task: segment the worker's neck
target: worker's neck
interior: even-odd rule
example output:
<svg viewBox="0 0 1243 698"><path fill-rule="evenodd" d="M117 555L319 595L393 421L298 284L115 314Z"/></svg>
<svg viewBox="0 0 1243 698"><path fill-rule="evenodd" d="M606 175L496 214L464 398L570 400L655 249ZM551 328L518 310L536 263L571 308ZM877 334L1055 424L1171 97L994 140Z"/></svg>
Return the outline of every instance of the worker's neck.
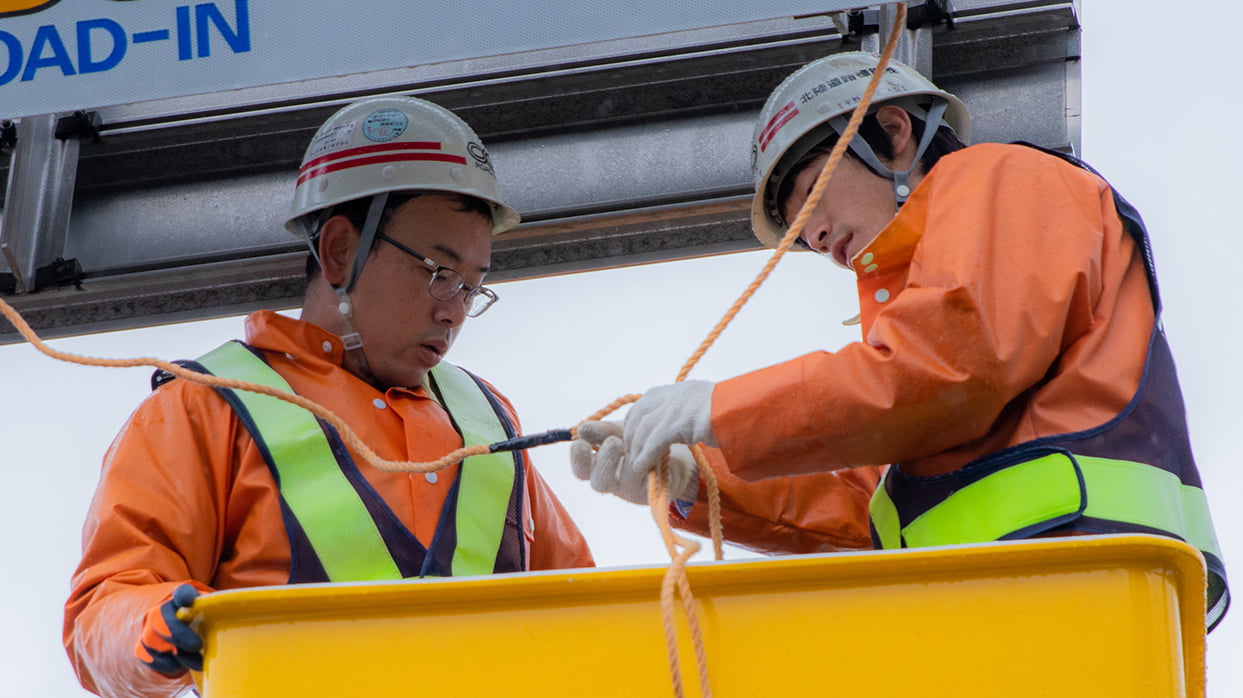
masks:
<svg viewBox="0 0 1243 698"><path fill-rule="evenodd" d="M338 309L339 302L336 293L320 274L308 283L300 316L301 320L315 325L331 333L339 336L347 332L345 322Z"/></svg>
<svg viewBox="0 0 1243 698"><path fill-rule="evenodd" d="M301 320L317 326L338 337L343 337L358 330L350 326L339 310L340 300L335 290L323 279L322 275L318 275L308 285L300 317ZM383 392L389 387L381 383L370 370L362 348L354 349L346 348L343 355L342 366L345 370Z"/></svg>

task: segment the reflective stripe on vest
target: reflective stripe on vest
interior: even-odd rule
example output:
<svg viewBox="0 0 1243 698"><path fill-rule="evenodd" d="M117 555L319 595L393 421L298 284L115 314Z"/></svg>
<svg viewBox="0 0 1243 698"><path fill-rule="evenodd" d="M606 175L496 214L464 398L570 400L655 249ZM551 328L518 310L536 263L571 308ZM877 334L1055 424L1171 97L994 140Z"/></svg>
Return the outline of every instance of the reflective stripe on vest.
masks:
<svg viewBox="0 0 1243 698"><path fill-rule="evenodd" d="M1113 459L1055 453L1006 467L959 490L901 528L895 506L882 483L875 492L869 506L873 524L884 548L919 547L988 541L1019 537L1039 526L1057 525L1060 518L1069 521L1082 516L1136 525L1164 532L1185 541L1204 552L1222 557L1211 522L1206 498L1202 488L1185 485L1172 473L1144 464Z"/></svg>
<svg viewBox="0 0 1243 698"><path fill-rule="evenodd" d="M869 503L870 519L882 548L921 547L971 543L1020 538L1084 517L1138 526L1176 537L1220 561L1221 551L1211 521L1206 496L1201 488L1183 484L1176 475L1146 464L1122 460L1054 453L1005 467L954 492L903 527L897 509L882 480ZM1212 626L1224 611L1229 599L1223 580L1211 580L1207 616Z"/></svg>
<svg viewBox="0 0 1243 698"><path fill-rule="evenodd" d="M452 560L452 576L489 574L493 573L506 522L506 515L515 477L514 462L511 454L503 452L472 456L464 460L459 470L459 504L456 510L457 543ZM495 443L509 438L487 398L473 378L460 369L443 361L430 371L440 398L451 404L445 406L461 433L465 446Z"/></svg>
<svg viewBox="0 0 1243 698"><path fill-rule="evenodd" d="M276 472L281 496L311 544L330 581L371 581L403 578L363 501L345 476L316 417L304 409L270 396L240 390L231 392L234 404L256 443ZM514 463L507 453L505 462L495 462L492 455L468 458L459 469L457 535L452 574L487 574L493 572L514 482ZM462 370L443 362L432 371L441 386L444 405L463 432L466 444L504 440L505 430L480 387ZM285 380L241 343L228 342L197 361L211 373L293 392ZM487 441L489 433L502 435Z"/></svg>

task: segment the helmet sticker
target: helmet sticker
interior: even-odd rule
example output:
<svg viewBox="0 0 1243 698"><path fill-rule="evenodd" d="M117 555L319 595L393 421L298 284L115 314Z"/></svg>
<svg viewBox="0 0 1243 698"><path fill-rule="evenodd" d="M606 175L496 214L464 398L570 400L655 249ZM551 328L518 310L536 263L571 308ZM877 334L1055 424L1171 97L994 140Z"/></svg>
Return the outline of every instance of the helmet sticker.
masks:
<svg viewBox="0 0 1243 698"><path fill-rule="evenodd" d="M476 167L495 177L494 169L490 161L489 154L482 144L472 141L467 144L467 150L474 162Z"/></svg>
<svg viewBox="0 0 1243 698"><path fill-rule="evenodd" d="M387 108L374 111L363 120L363 135L369 140L380 143L392 141L402 135L408 124L408 118L401 110Z"/></svg>
<svg viewBox="0 0 1243 698"><path fill-rule="evenodd" d="M352 120L321 128L308 148L305 158L306 162L312 160L326 153L350 146L357 122Z"/></svg>

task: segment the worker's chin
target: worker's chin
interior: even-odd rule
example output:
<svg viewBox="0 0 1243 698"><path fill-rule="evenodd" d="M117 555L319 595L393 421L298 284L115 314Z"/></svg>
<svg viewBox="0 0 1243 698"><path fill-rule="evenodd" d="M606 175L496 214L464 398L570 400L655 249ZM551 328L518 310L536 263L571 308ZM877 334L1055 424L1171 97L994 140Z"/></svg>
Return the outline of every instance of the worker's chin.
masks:
<svg viewBox="0 0 1243 698"><path fill-rule="evenodd" d="M423 385L431 366L416 365L409 361L394 365L373 367L373 374L377 387L383 390L391 387L406 388L412 389Z"/></svg>

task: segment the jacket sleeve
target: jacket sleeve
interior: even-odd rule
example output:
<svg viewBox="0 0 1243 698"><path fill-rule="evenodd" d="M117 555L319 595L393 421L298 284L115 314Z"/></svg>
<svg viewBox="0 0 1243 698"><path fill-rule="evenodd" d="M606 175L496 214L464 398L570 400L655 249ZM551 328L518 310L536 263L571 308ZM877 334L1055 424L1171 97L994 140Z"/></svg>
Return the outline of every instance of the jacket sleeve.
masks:
<svg viewBox="0 0 1243 698"><path fill-rule="evenodd" d="M956 161L947 155L924 180L905 207L869 249L888 236L919 239L904 285L882 293L864 339L835 353L818 352L719 383L713 396L713 429L732 473L749 480L895 462L938 455L988 436L1007 405L1047 376L1070 339L1092 324L1090 313L1072 314L1071 308L1091 308L1101 290L1101 252L1108 187L1104 182L1044 154L1025 155L1013 150L999 157ZM861 298L867 327L870 298Z"/></svg>
<svg viewBox="0 0 1243 698"><path fill-rule="evenodd" d="M756 552L768 554L800 554L872 549L867 506L886 466L875 466L748 482L729 472L718 449L704 448L704 453L717 478L721 501L722 526L725 537L730 543ZM705 537L710 537L709 509L705 479L701 477L697 500L684 519L678 515L674 506L673 525Z"/></svg>
<svg viewBox="0 0 1243 698"><path fill-rule="evenodd" d="M188 390L177 381L150 395L131 417L107 452L98 486L83 528L83 557L71 583L71 594L65 605L63 641L79 680L86 689L105 697L172 696L191 683L189 676L169 680L141 663L133 654L145 614L153 605L164 602L178 585L188 582L208 593L220 551L218 503L222 487L211 466L213 457L224 463L234 441L228 434L209 434L213 415L228 406L208 389ZM206 417L191 418L191 412L206 410Z"/></svg>
<svg viewBox="0 0 1243 698"><path fill-rule="evenodd" d="M594 560L584 536L549 486L533 467L528 467L526 475L526 490L529 496L530 521L535 523L526 527L530 547L530 566L531 570L566 569L596 566Z"/></svg>

